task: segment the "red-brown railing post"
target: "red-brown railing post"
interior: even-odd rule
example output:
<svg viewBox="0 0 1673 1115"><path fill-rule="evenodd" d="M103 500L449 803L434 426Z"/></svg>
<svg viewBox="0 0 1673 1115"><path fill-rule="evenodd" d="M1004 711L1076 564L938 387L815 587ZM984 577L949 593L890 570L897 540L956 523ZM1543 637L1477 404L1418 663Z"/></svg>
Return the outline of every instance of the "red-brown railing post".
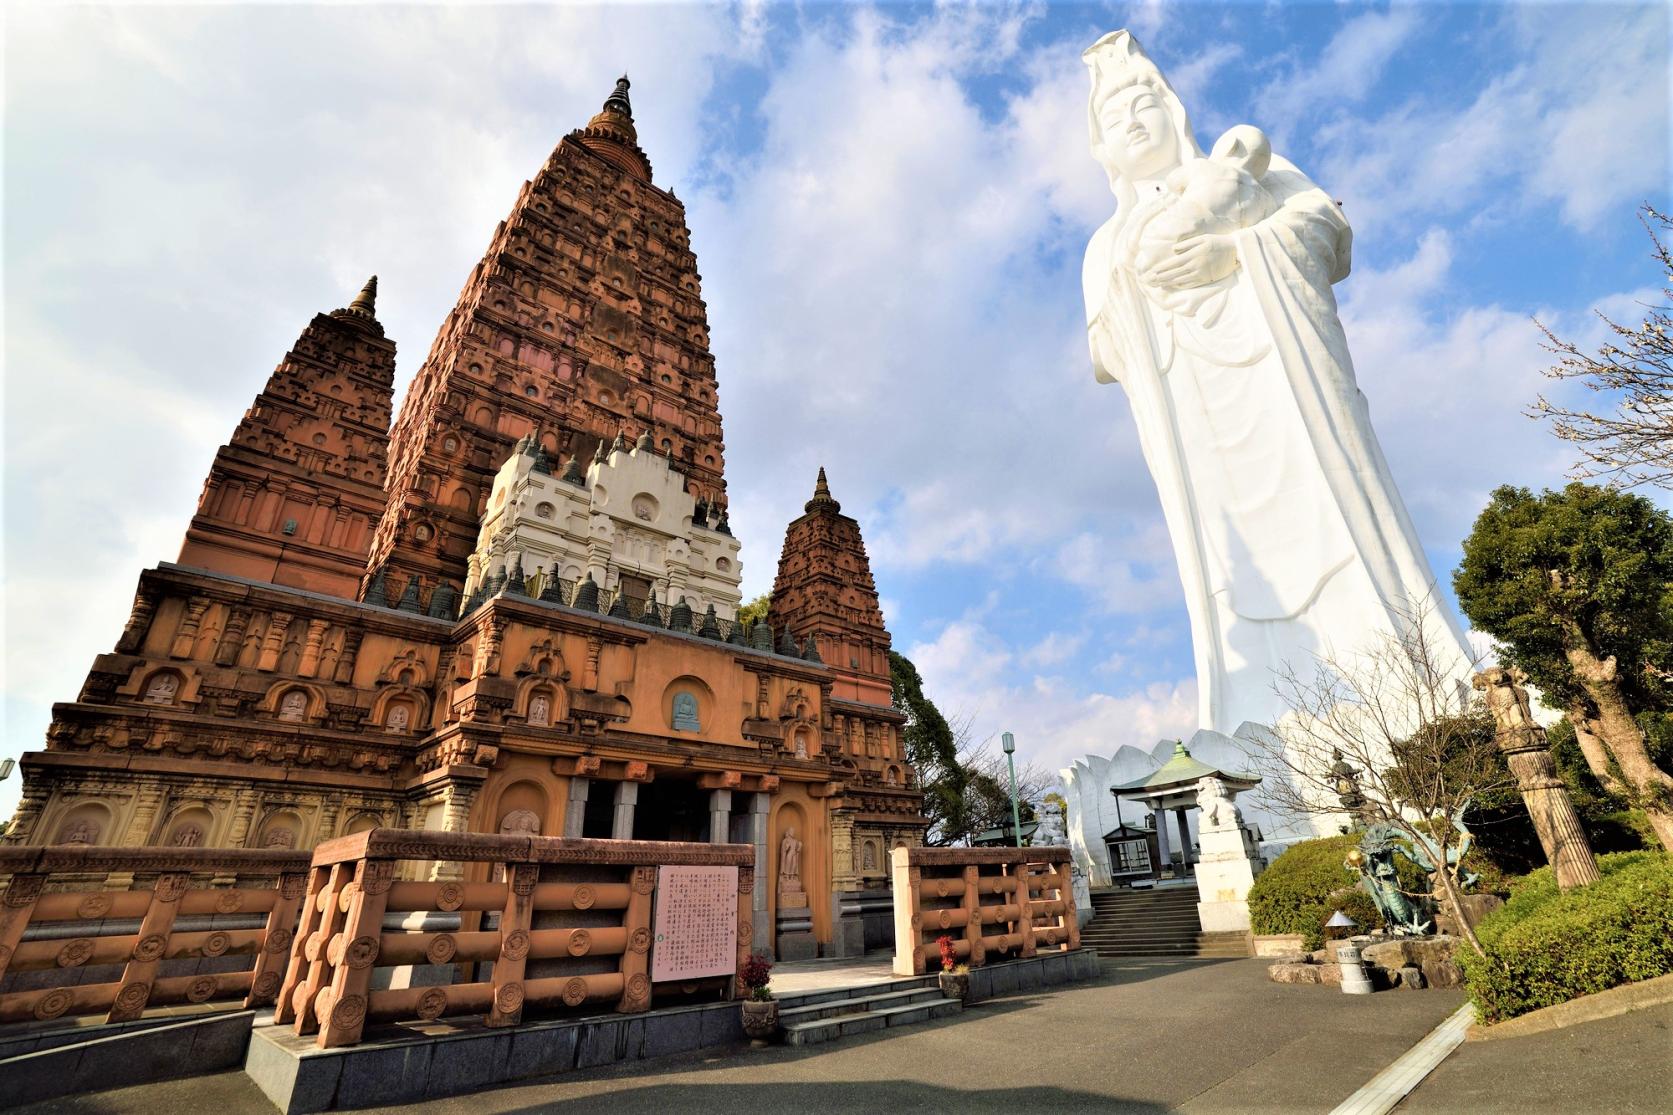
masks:
<svg viewBox="0 0 1673 1115"><path fill-rule="evenodd" d="M514 1026L520 1022L525 998L524 976L530 944L529 933L532 922L533 904L532 897L539 875L539 865L532 863L506 864L507 896L500 920L500 947L492 975L492 1005L485 1021L489 1027Z"/></svg>
<svg viewBox="0 0 1673 1115"><path fill-rule="evenodd" d="M965 936L969 946L968 962L971 967L981 966L985 959L985 951L982 941L982 918L980 906L980 871L977 865L972 864L963 868L964 893L962 897L962 904L967 916Z"/></svg>
<svg viewBox="0 0 1673 1115"><path fill-rule="evenodd" d="M293 1005L295 1009L294 1031L299 1037L312 1033L321 1025L319 996L329 988L331 969L329 946L333 937L341 926L344 912L340 898L348 883L349 863L334 863L331 867L325 887L313 898L320 914L314 929L303 943L303 956L307 963L306 976L293 994Z"/></svg>
<svg viewBox="0 0 1673 1115"><path fill-rule="evenodd" d="M305 953L307 942L322 922L321 895L325 893L333 868L314 865L307 875L307 887L301 903L300 918L288 951L288 956L275 1003L274 1023L278 1025L293 1023L299 1012L296 1000L299 990L304 986L309 966Z"/></svg>
<svg viewBox="0 0 1673 1115"><path fill-rule="evenodd" d="M623 978L623 991L617 1007L618 1012L640 1012L648 1009L650 1002L650 984L648 955L651 944L652 897L655 891L657 867L652 866L636 866L630 872L630 893L623 917L623 926L627 931L629 944L621 959L620 968Z"/></svg>
<svg viewBox="0 0 1673 1115"><path fill-rule="evenodd" d="M257 955L251 974L251 988L243 1006L248 1009L275 1003L287 970L294 930L307 876L299 872L282 874L276 882L277 897L267 919L261 951Z"/></svg>
<svg viewBox="0 0 1673 1115"><path fill-rule="evenodd" d="M380 950L383 917L396 866L392 859L362 859L357 866L355 885L349 897L342 929L329 938L328 959L332 968L329 1007L316 1000L320 1030L316 1045L322 1049L358 1043L367 1013L371 974Z"/></svg>
<svg viewBox="0 0 1673 1115"><path fill-rule="evenodd" d="M156 971L167 949L168 939L182 898L189 886L190 875L182 873L166 873L158 876L147 911L142 921L132 956L126 965L111 1009L106 1018L107 1023L133 1020L141 1016L149 999Z"/></svg>
<svg viewBox="0 0 1673 1115"><path fill-rule="evenodd" d="M4 978L8 964L30 921L36 902L40 895L47 877L43 874L12 874L0 908L0 978Z"/></svg>
<svg viewBox="0 0 1673 1115"><path fill-rule="evenodd" d="M754 928L752 920L753 908L754 872L748 867L739 867L737 928L737 971L741 974L744 965L753 954L753 942ZM728 992L728 998L733 998L743 993L740 979L734 980Z"/></svg>
<svg viewBox="0 0 1673 1115"><path fill-rule="evenodd" d="M1013 873L1014 884L1013 899L1018 907L1018 916L1015 924L1021 947L1019 955L1025 957L1031 957L1037 954L1030 904L1032 900L1031 885L1031 873L1027 864L1017 864Z"/></svg>

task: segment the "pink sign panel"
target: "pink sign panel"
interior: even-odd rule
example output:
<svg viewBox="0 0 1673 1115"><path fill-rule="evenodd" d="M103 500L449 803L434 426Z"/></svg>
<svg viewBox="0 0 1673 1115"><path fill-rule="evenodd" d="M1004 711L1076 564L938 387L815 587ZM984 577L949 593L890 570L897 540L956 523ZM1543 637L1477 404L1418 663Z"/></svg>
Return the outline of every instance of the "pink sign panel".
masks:
<svg viewBox="0 0 1673 1115"><path fill-rule="evenodd" d="M653 914L653 939L650 961L652 982L682 980L734 974L737 960L738 867L734 866L659 866Z"/></svg>

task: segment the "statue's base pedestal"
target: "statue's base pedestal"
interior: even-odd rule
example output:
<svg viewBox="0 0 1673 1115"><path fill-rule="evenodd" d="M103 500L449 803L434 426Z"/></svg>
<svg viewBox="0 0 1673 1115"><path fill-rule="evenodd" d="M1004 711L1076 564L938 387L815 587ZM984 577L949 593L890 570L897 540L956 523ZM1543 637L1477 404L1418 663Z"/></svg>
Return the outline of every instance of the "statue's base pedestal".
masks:
<svg viewBox="0 0 1673 1115"><path fill-rule="evenodd" d="M1242 900L1228 901L1198 902L1197 907L1201 927L1204 932L1221 932L1248 931L1252 928L1247 901Z"/></svg>
<svg viewBox="0 0 1673 1115"><path fill-rule="evenodd" d="M803 895L801 906L793 907L781 904L777 912L775 942L778 961L789 961L813 959L818 956L818 944L813 932L811 911ZM781 903L785 901L792 896L783 896Z"/></svg>
<svg viewBox="0 0 1673 1115"><path fill-rule="evenodd" d="M1198 833L1202 856L1196 867L1196 880L1199 892L1199 918L1203 932L1249 931L1251 927L1247 897L1258 869L1258 862L1250 857L1245 833L1238 827L1217 830L1205 829Z"/></svg>

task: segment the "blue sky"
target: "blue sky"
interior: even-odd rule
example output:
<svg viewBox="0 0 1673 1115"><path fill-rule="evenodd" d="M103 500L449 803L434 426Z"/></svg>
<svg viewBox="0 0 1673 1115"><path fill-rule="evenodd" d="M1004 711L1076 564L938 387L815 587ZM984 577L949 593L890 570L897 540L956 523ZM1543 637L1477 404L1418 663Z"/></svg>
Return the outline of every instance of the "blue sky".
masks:
<svg viewBox="0 0 1673 1115"><path fill-rule="evenodd" d="M444 7L25 7L9 13L5 34L4 755L40 747L53 700L72 700L94 656L114 645L140 568L174 557L213 452L312 313L344 304L369 272L381 275L380 316L399 345L398 378L409 378L517 190L565 132L584 123L625 68L655 178L686 200L717 352L735 530L744 542L746 590L769 588L783 531L825 465L836 495L863 524L896 645L919 661L933 697L982 736L1009 727L1041 766L1189 730L1195 707L1185 615L1159 508L1120 389L1091 381L1079 299L1079 253L1114 201L1086 150L1082 49L1105 30L1131 28L1181 92L1205 147L1228 125L1251 122L1341 202L1355 228L1355 273L1337 288L1363 391L1435 569L1445 583L1468 525L1496 483L1556 484L1568 455L1522 412L1544 386L1533 316L1587 338L1596 306L1626 317L1659 284L1634 207L1669 195L1669 17L1663 5L1152 5ZM15 800L17 778L0 787L0 812Z"/></svg>

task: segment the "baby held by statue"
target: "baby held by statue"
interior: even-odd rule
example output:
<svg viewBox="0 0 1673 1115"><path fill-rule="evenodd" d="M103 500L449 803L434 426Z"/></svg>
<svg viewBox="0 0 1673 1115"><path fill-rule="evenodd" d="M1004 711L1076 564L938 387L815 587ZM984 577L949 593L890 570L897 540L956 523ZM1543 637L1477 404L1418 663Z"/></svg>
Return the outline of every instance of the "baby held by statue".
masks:
<svg viewBox="0 0 1673 1115"><path fill-rule="evenodd" d="M1239 124L1223 134L1207 157L1190 159L1169 174L1158 208L1149 216L1139 234L1134 261L1141 277L1170 257L1181 242L1198 235L1231 233L1256 225L1276 211L1278 205L1261 181L1271 163L1271 144L1260 128ZM1153 295L1169 308L1193 314L1207 293L1221 285L1217 283L1193 290L1176 291L1154 290Z"/></svg>

